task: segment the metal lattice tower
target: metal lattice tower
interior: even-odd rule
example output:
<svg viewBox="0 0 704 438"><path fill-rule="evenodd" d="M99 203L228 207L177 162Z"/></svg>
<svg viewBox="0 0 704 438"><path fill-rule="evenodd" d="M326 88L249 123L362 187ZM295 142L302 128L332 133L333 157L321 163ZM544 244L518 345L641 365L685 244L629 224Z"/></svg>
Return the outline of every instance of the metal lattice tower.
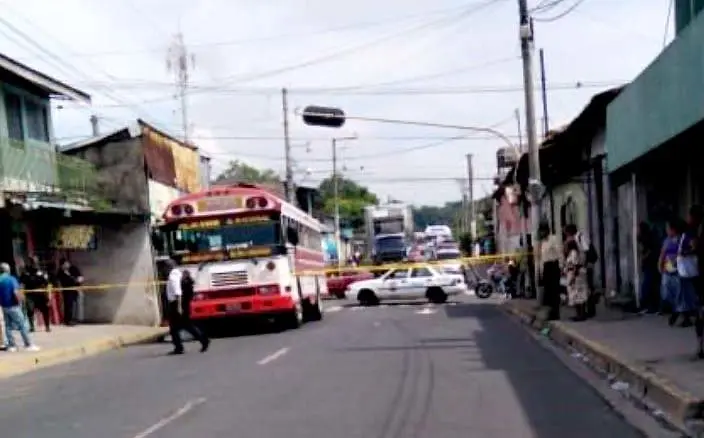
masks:
<svg viewBox="0 0 704 438"><path fill-rule="evenodd" d="M188 107L187 97L191 70L195 69L195 55L189 52L185 44L183 33L179 32L175 36L173 41L168 50L166 62L168 71L173 73L175 78L177 93L176 97L180 102L184 143L188 143L189 139L189 130Z"/></svg>

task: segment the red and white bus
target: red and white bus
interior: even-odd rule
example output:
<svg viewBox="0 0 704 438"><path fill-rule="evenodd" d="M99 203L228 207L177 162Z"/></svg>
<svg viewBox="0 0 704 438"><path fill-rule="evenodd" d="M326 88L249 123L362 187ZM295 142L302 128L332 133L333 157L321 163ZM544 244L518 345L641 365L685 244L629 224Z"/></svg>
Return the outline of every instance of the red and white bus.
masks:
<svg viewBox="0 0 704 438"><path fill-rule="evenodd" d="M243 316L260 316L275 319L289 328L295 328L306 322L322 319L322 296L327 294L327 289L321 240L321 223L293 205L261 188L251 184L238 184L231 186L215 187L196 193L186 195L170 203L164 214L160 232L165 252L183 269L189 270L195 281L195 294L191 309L191 318L197 321Z"/></svg>

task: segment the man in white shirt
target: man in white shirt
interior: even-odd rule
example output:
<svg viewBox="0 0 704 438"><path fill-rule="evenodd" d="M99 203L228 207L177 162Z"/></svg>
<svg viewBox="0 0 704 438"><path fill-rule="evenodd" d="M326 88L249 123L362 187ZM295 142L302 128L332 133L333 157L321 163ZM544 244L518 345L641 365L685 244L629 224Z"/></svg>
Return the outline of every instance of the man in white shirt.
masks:
<svg viewBox="0 0 704 438"><path fill-rule="evenodd" d="M182 289L182 274L173 260L169 260L168 265L169 273L166 286L167 306L167 316L169 323L170 333L174 349L170 354L175 355L179 355L184 353L184 348L180 334L181 330L185 330L201 343L201 352L207 351L210 341L188 318L184 317L184 313L181 307Z"/></svg>

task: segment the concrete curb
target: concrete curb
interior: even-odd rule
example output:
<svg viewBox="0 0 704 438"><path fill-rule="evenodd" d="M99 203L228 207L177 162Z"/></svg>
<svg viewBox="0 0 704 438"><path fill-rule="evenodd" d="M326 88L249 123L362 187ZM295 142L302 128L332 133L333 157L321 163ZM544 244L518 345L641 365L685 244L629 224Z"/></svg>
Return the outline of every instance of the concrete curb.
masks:
<svg viewBox="0 0 704 438"><path fill-rule="evenodd" d="M150 327L137 333L107 337L86 342L82 344L64 348L50 349L31 354L21 353L6 360L0 360L0 379L27 373L35 370L73 361L132 345L153 342L168 333L168 328L156 328Z"/></svg>
<svg viewBox="0 0 704 438"><path fill-rule="evenodd" d="M656 405L673 423L678 429L687 430L690 422L701 420L704 413L704 399L700 399L680 388L673 383L643 366L638 365L627 360L614 351L605 346L585 337L561 321L546 321L540 310L527 311L509 303L502 304L502 308L536 330L548 329L546 335L562 348L579 353L585 358L585 362L594 370L603 374L611 380L616 380L628 383L630 395L651 405Z"/></svg>

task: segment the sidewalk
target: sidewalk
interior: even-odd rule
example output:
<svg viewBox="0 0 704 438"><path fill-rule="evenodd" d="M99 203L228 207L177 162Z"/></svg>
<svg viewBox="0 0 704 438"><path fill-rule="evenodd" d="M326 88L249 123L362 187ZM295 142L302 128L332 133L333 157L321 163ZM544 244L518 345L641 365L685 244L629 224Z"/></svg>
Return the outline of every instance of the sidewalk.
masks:
<svg viewBox="0 0 704 438"><path fill-rule="evenodd" d="M52 332L46 334L40 326L37 332L31 334L33 342L42 348L40 352L28 352L21 350L14 353L0 351L0 379L32 371L41 368L72 361L122 347L156 340L167 332L167 328L121 325L96 325L90 324L71 327L59 326L52 327ZM20 333L14 332L15 340L21 345Z"/></svg>
<svg viewBox="0 0 704 438"><path fill-rule="evenodd" d="M704 420L704 361L695 360L696 338L693 328L668 327L666 317L651 315L639 316L605 308L600 305L596 319L575 323L567 319L573 314L570 309L563 309L562 321L546 322L544 313L535 310L535 301L514 300L503 304L504 309L520 318L525 323L540 331L562 347L578 352L589 365L616 381L627 382L629 395L663 411L671 422L681 428L685 428L695 420Z"/></svg>

